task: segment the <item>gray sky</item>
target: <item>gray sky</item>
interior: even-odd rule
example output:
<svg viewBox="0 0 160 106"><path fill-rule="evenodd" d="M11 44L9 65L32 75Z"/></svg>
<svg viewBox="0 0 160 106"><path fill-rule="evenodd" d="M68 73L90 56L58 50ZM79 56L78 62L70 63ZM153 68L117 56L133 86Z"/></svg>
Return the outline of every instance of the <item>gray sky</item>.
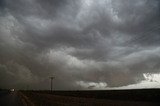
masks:
<svg viewBox="0 0 160 106"><path fill-rule="evenodd" d="M160 87L159 83L160 81L160 36L160 0L1 0L0 3L0 88L16 88L23 89L28 86L31 89L49 89L50 80L49 79L50 76L55 76L54 82L54 89L101 89L124 88Z"/></svg>

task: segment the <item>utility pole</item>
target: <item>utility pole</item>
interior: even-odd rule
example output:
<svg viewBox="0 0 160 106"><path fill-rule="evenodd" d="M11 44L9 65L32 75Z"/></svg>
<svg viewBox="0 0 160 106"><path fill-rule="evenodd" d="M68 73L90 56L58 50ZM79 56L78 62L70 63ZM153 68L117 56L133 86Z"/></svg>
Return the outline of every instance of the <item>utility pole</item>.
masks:
<svg viewBox="0 0 160 106"><path fill-rule="evenodd" d="M52 85L54 77L50 77L51 81L51 92L53 88L52 89Z"/></svg>

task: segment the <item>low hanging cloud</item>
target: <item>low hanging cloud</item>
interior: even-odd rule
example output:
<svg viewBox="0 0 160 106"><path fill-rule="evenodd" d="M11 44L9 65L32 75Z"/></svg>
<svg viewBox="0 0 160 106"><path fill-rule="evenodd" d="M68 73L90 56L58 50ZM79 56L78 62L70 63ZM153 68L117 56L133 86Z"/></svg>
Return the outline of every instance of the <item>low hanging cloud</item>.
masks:
<svg viewBox="0 0 160 106"><path fill-rule="evenodd" d="M29 0L1 0L0 4L0 79L1 77L0 86L2 88L10 88L14 87L20 89L25 89L29 87L29 89L49 89L50 80L49 76L55 76L54 83L54 89L103 89L119 87L120 88L132 88L133 86L138 88L147 81L144 75L146 73L154 74L159 73L160 53L160 43L158 42L160 39L160 12L160 2L157 0L102 0L99 1L95 0Z"/></svg>

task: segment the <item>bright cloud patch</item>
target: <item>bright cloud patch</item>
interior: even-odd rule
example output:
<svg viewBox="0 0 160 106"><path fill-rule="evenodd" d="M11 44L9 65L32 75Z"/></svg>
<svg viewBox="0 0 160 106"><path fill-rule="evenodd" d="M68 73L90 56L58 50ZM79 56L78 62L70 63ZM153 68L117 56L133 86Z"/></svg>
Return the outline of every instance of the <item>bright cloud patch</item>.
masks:
<svg viewBox="0 0 160 106"><path fill-rule="evenodd" d="M105 82L97 82L99 83L95 82L89 82L80 81L76 82L78 86L79 84L80 86L85 88L88 89L106 89L107 85Z"/></svg>

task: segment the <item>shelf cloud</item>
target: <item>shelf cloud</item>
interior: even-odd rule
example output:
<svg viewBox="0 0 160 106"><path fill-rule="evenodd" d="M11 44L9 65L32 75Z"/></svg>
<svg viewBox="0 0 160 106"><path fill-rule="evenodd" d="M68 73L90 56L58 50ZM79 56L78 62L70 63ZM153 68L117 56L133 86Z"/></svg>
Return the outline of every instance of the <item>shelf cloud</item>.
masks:
<svg viewBox="0 0 160 106"><path fill-rule="evenodd" d="M29 86L30 89L49 89L50 80L49 76L55 76L53 83L55 89L102 89L121 87L125 86L129 87L133 85L139 87L146 81L144 74L149 73L154 75L160 73L160 42L159 44L160 36L160 0L98 0L32 0L1 0L0 3L0 79L0 88L10 88L14 87L20 89L25 89Z"/></svg>

